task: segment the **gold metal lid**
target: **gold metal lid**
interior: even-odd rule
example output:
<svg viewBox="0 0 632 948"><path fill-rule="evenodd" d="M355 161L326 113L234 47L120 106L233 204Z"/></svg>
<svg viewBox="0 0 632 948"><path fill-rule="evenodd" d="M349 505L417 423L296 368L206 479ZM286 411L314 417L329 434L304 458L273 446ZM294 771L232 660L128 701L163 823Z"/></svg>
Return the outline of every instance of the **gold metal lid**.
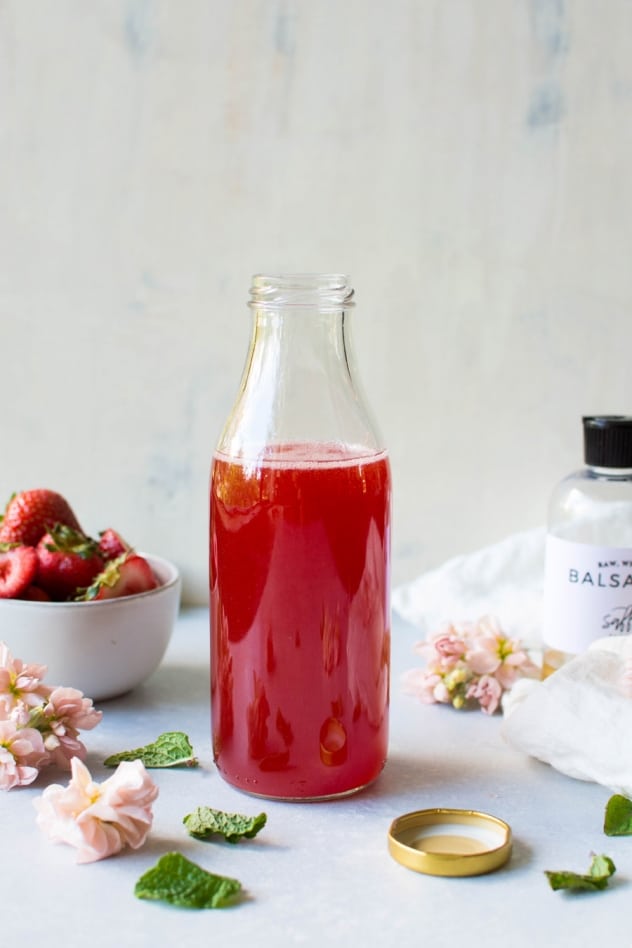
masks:
<svg viewBox="0 0 632 948"><path fill-rule="evenodd" d="M402 865L417 872L440 876L459 877L483 874L497 869L506 863L511 855L512 837L510 826L498 818L481 812L469 810L437 808L421 810L405 814L394 820L389 829L388 844L390 854Z"/></svg>

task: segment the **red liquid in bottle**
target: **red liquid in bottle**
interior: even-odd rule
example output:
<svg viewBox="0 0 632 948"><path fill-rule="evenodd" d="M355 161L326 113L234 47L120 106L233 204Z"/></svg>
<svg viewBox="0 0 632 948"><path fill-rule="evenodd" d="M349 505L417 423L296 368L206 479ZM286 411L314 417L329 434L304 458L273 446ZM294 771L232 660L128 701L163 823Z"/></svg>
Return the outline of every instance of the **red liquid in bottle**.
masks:
<svg viewBox="0 0 632 948"><path fill-rule="evenodd" d="M359 456L324 446L296 446L271 449L265 459L254 463L234 461L218 453L214 458L211 488L211 701L214 757L226 781L248 792L286 799L302 799L340 795L367 785L380 774L387 753L390 628L389 622L390 472L386 454Z"/></svg>

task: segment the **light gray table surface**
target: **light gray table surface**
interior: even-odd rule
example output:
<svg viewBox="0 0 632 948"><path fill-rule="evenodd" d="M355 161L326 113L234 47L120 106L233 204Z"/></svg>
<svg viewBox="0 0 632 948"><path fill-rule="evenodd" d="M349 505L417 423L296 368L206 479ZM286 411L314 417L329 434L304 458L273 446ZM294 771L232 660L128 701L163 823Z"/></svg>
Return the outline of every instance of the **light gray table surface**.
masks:
<svg viewBox="0 0 632 948"><path fill-rule="evenodd" d="M182 612L163 664L145 684L123 698L100 704L105 717L94 731L84 733L90 770L98 781L112 773L101 764L107 754L149 742L166 729L187 731L201 762L197 769L151 771L160 789L152 831L144 847L94 864L76 865L71 847L51 844L36 825L33 801L52 776L48 772L33 786L0 793L0 884L2 945L99 946L289 945L504 946L591 946L596 943L613 948L632 946L632 838L608 839L601 830L608 789L572 780L508 748L500 735L501 717L420 704L401 691L401 672L417 663L412 650L418 632L394 616L390 754L384 773L374 785L353 797L327 803L297 804L263 801L234 790L221 779L212 762L209 725L208 614L204 608ZM387 830L395 815L436 805L484 810L510 822L514 835L513 856L505 868L483 877L455 879L424 876L401 867L387 852ZM241 904L224 910L191 911L135 899L134 881L166 851L178 850L211 871L238 878L248 894ZM235 812L268 814L268 824L255 840L236 844L200 842L188 837L182 825L183 815L204 804ZM544 869L587 870L592 851L608 853L619 869L606 892L576 896L550 891Z"/></svg>

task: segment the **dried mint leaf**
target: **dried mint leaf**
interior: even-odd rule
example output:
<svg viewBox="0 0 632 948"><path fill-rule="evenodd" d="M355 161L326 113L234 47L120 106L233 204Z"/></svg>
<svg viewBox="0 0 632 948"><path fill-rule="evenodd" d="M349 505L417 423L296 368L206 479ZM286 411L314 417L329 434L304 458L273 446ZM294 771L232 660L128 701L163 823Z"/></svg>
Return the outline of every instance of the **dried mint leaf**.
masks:
<svg viewBox="0 0 632 948"><path fill-rule="evenodd" d="M615 873L616 869L612 860L607 855L594 855L588 874L583 875L565 871L544 871L553 890L588 891L602 890L607 887L609 878Z"/></svg>
<svg viewBox="0 0 632 948"><path fill-rule="evenodd" d="M616 794L609 799L606 808L604 820L604 833L609 836L632 835L632 800L620 794Z"/></svg>
<svg viewBox="0 0 632 948"><path fill-rule="evenodd" d="M138 899L163 901L179 907L198 909L223 908L235 902L241 890L240 881L210 873L178 852L171 852L162 856L155 865L143 874L136 883L134 893Z"/></svg>
<svg viewBox="0 0 632 948"><path fill-rule="evenodd" d="M235 843L242 838L254 838L265 825L267 820L267 816L264 812L254 817L250 817L234 813L228 813L202 805L182 819L187 829L189 834L197 838L205 839L213 835L222 835L229 843Z"/></svg>
<svg viewBox="0 0 632 948"><path fill-rule="evenodd" d="M125 761L141 760L146 768L165 768L179 766L186 766L193 767L198 765L198 761L194 754L192 746L187 735L180 731L164 732L153 742L140 748L122 752L109 756L104 762L105 766L116 767L120 762Z"/></svg>

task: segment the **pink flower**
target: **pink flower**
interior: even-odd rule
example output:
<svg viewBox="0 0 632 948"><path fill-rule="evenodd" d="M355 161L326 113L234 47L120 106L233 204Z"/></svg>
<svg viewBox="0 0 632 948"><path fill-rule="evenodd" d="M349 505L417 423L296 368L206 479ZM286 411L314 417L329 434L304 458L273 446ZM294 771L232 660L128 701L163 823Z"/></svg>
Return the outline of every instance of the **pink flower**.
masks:
<svg viewBox="0 0 632 948"><path fill-rule="evenodd" d="M473 637L472 646L467 652L465 660L472 671L478 675L493 675L504 689L509 689L519 677L539 677L539 669L530 659L517 640L506 637L497 620L492 617L485 617L477 623L477 634Z"/></svg>
<svg viewBox="0 0 632 948"><path fill-rule="evenodd" d="M464 640L454 634L444 634L433 641L434 648L441 658L457 660L463 657L466 651L467 646Z"/></svg>
<svg viewBox="0 0 632 948"><path fill-rule="evenodd" d="M74 688L58 687L53 689L46 704L38 718L37 726L43 732L45 747L50 752L51 760L64 769L69 769L71 758L78 757L82 760L86 757L86 748L78 738L79 729L93 729L102 720L102 712L94 709L92 700L84 697L82 692Z"/></svg>
<svg viewBox="0 0 632 948"><path fill-rule="evenodd" d="M495 677L488 675L484 675L473 681L469 686L466 693L466 698L476 700L484 712L491 715L496 711L499 705L503 690L502 686Z"/></svg>
<svg viewBox="0 0 632 948"><path fill-rule="evenodd" d="M427 641L416 644L415 651L427 660L428 664L434 664L442 670L447 670L453 667L465 656L467 649L466 639L451 625L447 625L442 631L433 636Z"/></svg>
<svg viewBox="0 0 632 948"><path fill-rule="evenodd" d="M47 760L47 755L41 734L35 728L21 727L12 719L0 721L0 789L10 790L14 787L28 785L35 780L39 772L39 766Z"/></svg>
<svg viewBox="0 0 632 948"><path fill-rule="evenodd" d="M7 713L20 703L33 707L40 705L43 699L47 697L51 689L41 682L46 673L46 665L26 664L21 660L13 658L5 642L0 642L0 709Z"/></svg>
<svg viewBox="0 0 632 948"><path fill-rule="evenodd" d="M31 721L32 709L30 708L20 701L7 713L4 709L0 710L0 720L12 720L17 727L26 727L31 726Z"/></svg>
<svg viewBox="0 0 632 948"><path fill-rule="evenodd" d="M419 698L423 703L450 703L450 695L441 675L433 672L420 669L411 669L402 676L404 691Z"/></svg>
<svg viewBox="0 0 632 948"><path fill-rule="evenodd" d="M53 688L43 684L46 666L37 664L26 664L22 660L13 658L6 644L0 641L0 790L31 783L37 777L39 769L53 762L68 769L71 757L86 757L85 747L78 739L79 729L91 729L101 721L102 713L94 709L91 700L84 697L81 692L71 688Z"/></svg>
<svg viewBox="0 0 632 948"><path fill-rule="evenodd" d="M101 721L103 713L94 709L92 700L85 697L82 692L76 689L67 687L56 687L50 694L48 703L45 710L46 715L54 718L56 722L63 722L65 726L77 730L86 730L93 729Z"/></svg>
<svg viewBox="0 0 632 948"><path fill-rule="evenodd" d="M539 669L530 659L518 640L507 637L494 617L484 617L475 623L467 622L446 625L442 630L427 640L415 646L415 651L426 659L426 669L413 669L404 675L404 689L426 702L450 703L457 709L468 707L475 703L490 715L497 709L503 691L509 689L519 677L539 677Z"/></svg>
<svg viewBox="0 0 632 948"><path fill-rule="evenodd" d="M64 842L78 849L76 861L80 863L92 862L114 855L127 845L137 850L144 842L153 822L152 803L158 795L158 790L141 761L122 762L112 776L101 784L94 783L87 767L76 757L71 760L71 778L67 787L52 785L46 788L41 798L34 801L38 813L37 823L53 842Z"/></svg>

